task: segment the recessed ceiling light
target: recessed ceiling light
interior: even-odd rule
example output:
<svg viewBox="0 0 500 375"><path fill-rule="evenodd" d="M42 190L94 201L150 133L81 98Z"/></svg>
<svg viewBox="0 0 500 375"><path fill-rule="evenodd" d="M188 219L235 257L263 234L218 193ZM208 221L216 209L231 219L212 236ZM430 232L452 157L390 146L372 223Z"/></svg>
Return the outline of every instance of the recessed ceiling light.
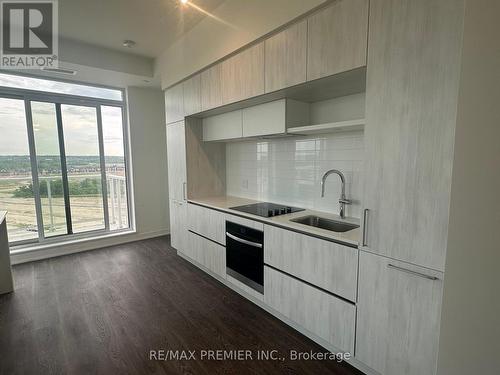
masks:
<svg viewBox="0 0 500 375"><path fill-rule="evenodd" d="M189 0L181 0L179 1L183 4L187 4Z"/></svg>
<svg viewBox="0 0 500 375"><path fill-rule="evenodd" d="M135 46L136 44L136 42L132 40L124 40L122 44L124 47L131 48Z"/></svg>

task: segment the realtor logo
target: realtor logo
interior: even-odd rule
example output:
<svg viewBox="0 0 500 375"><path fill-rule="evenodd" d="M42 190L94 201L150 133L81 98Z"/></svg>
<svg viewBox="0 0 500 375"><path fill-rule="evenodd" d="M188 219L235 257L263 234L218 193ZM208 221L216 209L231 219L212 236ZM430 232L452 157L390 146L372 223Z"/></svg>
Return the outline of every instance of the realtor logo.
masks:
<svg viewBox="0 0 500 375"><path fill-rule="evenodd" d="M57 67L58 40L57 35L58 16L57 9L57 0L33 0L29 1L13 0L1 0L1 34L0 68L27 69L33 69L45 67Z"/></svg>

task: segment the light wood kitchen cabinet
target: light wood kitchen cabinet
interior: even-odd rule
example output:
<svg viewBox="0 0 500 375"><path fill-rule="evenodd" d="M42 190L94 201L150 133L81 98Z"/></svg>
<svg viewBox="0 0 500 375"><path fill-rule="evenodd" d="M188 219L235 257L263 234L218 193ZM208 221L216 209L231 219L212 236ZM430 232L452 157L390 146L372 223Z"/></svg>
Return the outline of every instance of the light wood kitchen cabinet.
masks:
<svg viewBox="0 0 500 375"><path fill-rule="evenodd" d="M167 135L167 157L168 175L169 199L181 201L187 200L186 169L186 154L185 131L185 125L183 120L178 122L167 125L166 131Z"/></svg>
<svg viewBox="0 0 500 375"><path fill-rule="evenodd" d="M221 62L222 98L223 104L233 103L245 99L260 95L264 93L264 43L261 42L242 51Z"/></svg>
<svg viewBox="0 0 500 375"><path fill-rule="evenodd" d="M191 232L188 232L189 242L188 250L184 254L199 264L205 267L210 271L224 278L226 275L226 262L225 247L204 238Z"/></svg>
<svg viewBox="0 0 500 375"><path fill-rule="evenodd" d="M364 191L363 205L367 212L365 246L369 251L404 261L438 270L444 271L447 240L455 125L459 82L460 59L463 11L453 0L396 1L372 0L370 4L370 30L367 75L365 144Z"/></svg>
<svg viewBox="0 0 500 375"><path fill-rule="evenodd" d="M360 256L356 351L356 358L382 374L389 375L418 375L425 374L432 375L436 373L442 293L443 285L443 273L397 261L384 257L361 251Z"/></svg>
<svg viewBox="0 0 500 375"><path fill-rule="evenodd" d="M225 245L225 214L219 211L193 204L188 204L188 226L189 230L207 238L220 244Z"/></svg>
<svg viewBox="0 0 500 375"><path fill-rule="evenodd" d="M197 74L192 77L186 80L182 83L183 87L184 109L184 116L188 116L196 113L201 112L201 78L200 74Z"/></svg>
<svg viewBox="0 0 500 375"><path fill-rule="evenodd" d="M171 199L169 200L170 220L170 230L171 246L175 249L183 253L189 252L190 245L188 239L188 233L187 226L188 222L187 217L187 202L181 201Z"/></svg>
<svg viewBox="0 0 500 375"><path fill-rule="evenodd" d="M264 233L265 263L326 290L352 301L356 300L358 266L358 249L345 246L339 244L268 225L264 225Z"/></svg>
<svg viewBox="0 0 500 375"><path fill-rule="evenodd" d="M222 74L221 65L222 64L218 63L200 73L201 95L201 110L203 111L218 107L223 105L222 92Z"/></svg>
<svg viewBox="0 0 500 375"><path fill-rule="evenodd" d="M208 117L202 120L203 132L203 141L217 141L241 138L243 134L242 127L242 110L238 110Z"/></svg>
<svg viewBox="0 0 500 375"><path fill-rule="evenodd" d="M307 41L307 20L303 20L268 38L265 42L265 92L267 93L306 82Z"/></svg>
<svg viewBox="0 0 500 375"><path fill-rule="evenodd" d="M166 120L167 124L170 123L177 122L184 119L184 100L183 85L184 84L180 83L166 90L165 95L165 102Z"/></svg>
<svg viewBox="0 0 500 375"><path fill-rule="evenodd" d="M264 300L266 304L286 317L342 351L354 353L355 322L356 306L351 304L271 268L265 265L264 274Z"/></svg>
<svg viewBox="0 0 500 375"><path fill-rule="evenodd" d="M307 81L366 66L368 26L368 0L337 0L331 5L319 11L308 18Z"/></svg>

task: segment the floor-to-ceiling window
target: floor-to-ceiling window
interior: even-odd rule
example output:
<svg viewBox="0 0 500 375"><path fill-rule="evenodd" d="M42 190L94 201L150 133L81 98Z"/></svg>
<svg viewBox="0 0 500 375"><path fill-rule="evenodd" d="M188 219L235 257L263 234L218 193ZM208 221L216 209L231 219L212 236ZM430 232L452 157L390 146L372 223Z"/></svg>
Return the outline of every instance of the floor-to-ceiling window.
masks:
<svg viewBox="0 0 500 375"><path fill-rule="evenodd" d="M16 244L27 242L61 240L69 236L95 235L112 231L127 229L130 225L126 141L124 121L124 96L121 90L0 73L0 210L8 210L8 233L10 242Z"/></svg>

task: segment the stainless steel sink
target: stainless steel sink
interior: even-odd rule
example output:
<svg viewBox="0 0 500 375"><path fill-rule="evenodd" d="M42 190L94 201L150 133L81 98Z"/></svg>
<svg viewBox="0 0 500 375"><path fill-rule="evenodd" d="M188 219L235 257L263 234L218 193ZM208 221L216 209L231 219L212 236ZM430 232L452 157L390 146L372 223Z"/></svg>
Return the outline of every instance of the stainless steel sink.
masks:
<svg viewBox="0 0 500 375"><path fill-rule="evenodd" d="M344 232L358 228L359 228L359 225L343 222L336 221L312 215L304 216L298 218L292 219L290 221L310 226L332 231L337 232Z"/></svg>

